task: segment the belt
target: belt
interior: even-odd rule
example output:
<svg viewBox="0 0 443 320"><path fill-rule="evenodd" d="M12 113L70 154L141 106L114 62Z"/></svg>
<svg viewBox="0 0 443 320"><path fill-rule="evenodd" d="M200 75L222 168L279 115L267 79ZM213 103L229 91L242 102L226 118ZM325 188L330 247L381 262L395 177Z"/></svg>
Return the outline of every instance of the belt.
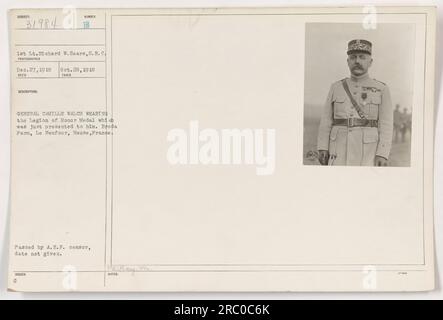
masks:
<svg viewBox="0 0 443 320"><path fill-rule="evenodd" d="M358 127L378 127L378 120L368 119L350 118L346 118L348 119L333 119L333 123L332 124L337 126Z"/></svg>

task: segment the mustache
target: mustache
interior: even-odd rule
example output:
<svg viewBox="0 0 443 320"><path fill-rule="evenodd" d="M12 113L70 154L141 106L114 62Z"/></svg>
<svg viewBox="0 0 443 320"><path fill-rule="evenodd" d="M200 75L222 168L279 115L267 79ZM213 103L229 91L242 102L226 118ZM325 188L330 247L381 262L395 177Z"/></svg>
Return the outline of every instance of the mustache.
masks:
<svg viewBox="0 0 443 320"><path fill-rule="evenodd" d="M354 65L352 68L352 70L357 69L362 69L364 68L360 65Z"/></svg>

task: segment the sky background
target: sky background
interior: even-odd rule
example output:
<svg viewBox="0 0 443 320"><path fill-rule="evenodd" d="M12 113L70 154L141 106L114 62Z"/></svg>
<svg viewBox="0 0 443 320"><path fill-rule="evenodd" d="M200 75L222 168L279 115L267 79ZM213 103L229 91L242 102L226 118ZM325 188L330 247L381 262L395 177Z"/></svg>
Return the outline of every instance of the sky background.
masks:
<svg viewBox="0 0 443 320"><path fill-rule="evenodd" d="M362 23L307 23L306 27L305 68L305 98L306 116L318 116L327 96L331 83L349 76L349 71L346 60L347 42L353 39L365 39L372 42L372 51L373 63L369 71L369 76L385 83L389 86L393 105L399 103L402 111L405 106L410 112L412 108L414 69L414 58L415 26L411 24L392 24L388 23L378 24L376 29L365 30Z"/></svg>

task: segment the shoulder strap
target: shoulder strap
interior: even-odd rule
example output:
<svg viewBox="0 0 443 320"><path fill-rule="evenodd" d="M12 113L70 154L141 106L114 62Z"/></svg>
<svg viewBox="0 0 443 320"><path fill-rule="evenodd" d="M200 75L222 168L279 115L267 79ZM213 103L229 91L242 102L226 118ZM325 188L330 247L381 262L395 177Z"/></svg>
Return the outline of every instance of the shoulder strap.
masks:
<svg viewBox="0 0 443 320"><path fill-rule="evenodd" d="M346 79L342 79L344 80L341 80L343 87L349 98L353 106L356 110L361 118L363 119L367 119L367 117L360 106L354 98L353 98L348 86Z"/></svg>

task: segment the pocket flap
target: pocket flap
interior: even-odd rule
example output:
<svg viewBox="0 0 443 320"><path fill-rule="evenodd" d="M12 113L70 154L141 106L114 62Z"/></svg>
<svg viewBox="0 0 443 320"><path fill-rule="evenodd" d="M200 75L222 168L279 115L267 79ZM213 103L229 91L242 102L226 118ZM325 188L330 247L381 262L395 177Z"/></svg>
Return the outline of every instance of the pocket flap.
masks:
<svg viewBox="0 0 443 320"><path fill-rule="evenodd" d="M338 129L337 127L333 127L330 134L330 139L331 141L335 141L337 139Z"/></svg>
<svg viewBox="0 0 443 320"><path fill-rule="evenodd" d="M371 95L369 98L371 103L374 104L381 104L381 95Z"/></svg>
<svg viewBox="0 0 443 320"><path fill-rule="evenodd" d="M366 143L373 143L378 141L378 130L364 130L363 133L363 142Z"/></svg>
<svg viewBox="0 0 443 320"><path fill-rule="evenodd" d="M339 95L335 96L334 95L333 102L341 103L345 102L345 96Z"/></svg>

